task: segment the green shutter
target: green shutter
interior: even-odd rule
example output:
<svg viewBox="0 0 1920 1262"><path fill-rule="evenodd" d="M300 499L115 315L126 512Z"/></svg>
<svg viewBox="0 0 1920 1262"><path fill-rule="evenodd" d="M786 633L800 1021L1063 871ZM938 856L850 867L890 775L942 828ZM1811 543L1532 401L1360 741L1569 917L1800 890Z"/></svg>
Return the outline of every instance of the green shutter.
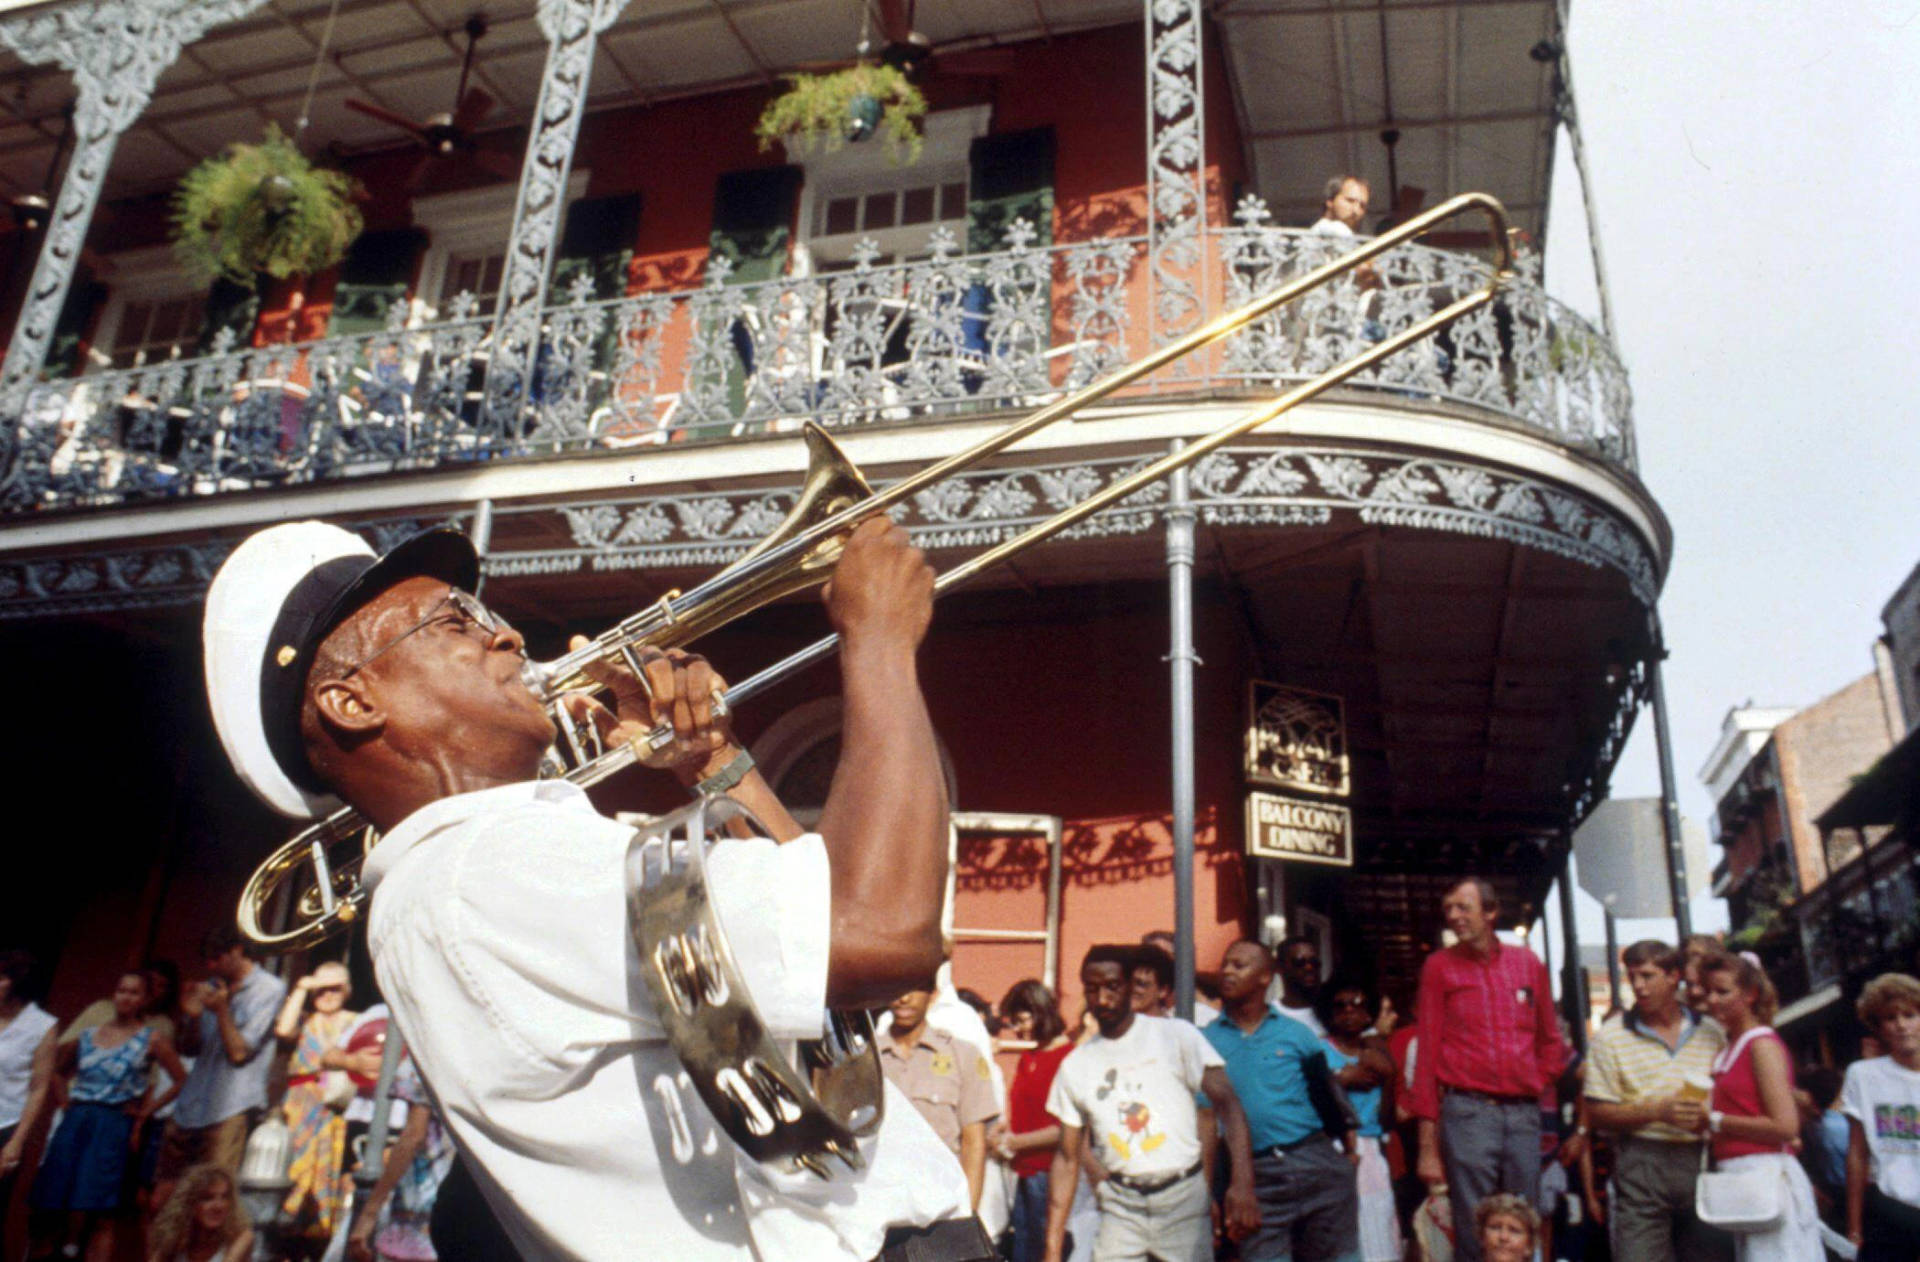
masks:
<svg viewBox="0 0 1920 1262"><path fill-rule="evenodd" d="M76 270L51 337L43 373L48 379L75 375L80 369L80 343L92 330L95 314L107 293L107 288L93 278L91 271L83 265Z"/></svg>
<svg viewBox="0 0 1920 1262"><path fill-rule="evenodd" d="M208 354L219 331L226 328L233 332L230 350L244 349L250 345L260 308L259 280L253 285L242 285L223 276L215 280L207 295L197 354Z"/></svg>
<svg viewBox="0 0 1920 1262"><path fill-rule="evenodd" d="M769 280L784 273L802 172L796 165L724 173L717 182L710 247L714 255L727 257L735 264L729 279L732 284Z"/></svg>
<svg viewBox="0 0 1920 1262"><path fill-rule="evenodd" d="M585 273L593 278L592 300L603 300L624 296L640 222L641 196L637 193L578 200L567 209L548 301L555 306L569 301L575 277Z"/></svg>
<svg viewBox="0 0 1920 1262"><path fill-rule="evenodd" d="M1054 205L1054 132L1051 126L982 137L971 142L967 248L969 253L986 253L1005 249L1005 231L1015 219L1025 218L1038 231L1032 242L1037 246L1050 245Z"/></svg>
<svg viewBox="0 0 1920 1262"><path fill-rule="evenodd" d="M734 265L728 279L729 285L768 281L785 273L802 171L795 165L725 173L717 179L710 249L712 257L727 257ZM728 366L727 391L731 413L736 416L744 412L747 380L753 367L751 336L743 322L736 322L730 333L736 352Z"/></svg>
<svg viewBox="0 0 1920 1262"><path fill-rule="evenodd" d="M416 260L426 242L426 234L417 228L366 232L356 239L341 264L326 336L339 337L384 330L392 304L405 298L413 277Z"/></svg>

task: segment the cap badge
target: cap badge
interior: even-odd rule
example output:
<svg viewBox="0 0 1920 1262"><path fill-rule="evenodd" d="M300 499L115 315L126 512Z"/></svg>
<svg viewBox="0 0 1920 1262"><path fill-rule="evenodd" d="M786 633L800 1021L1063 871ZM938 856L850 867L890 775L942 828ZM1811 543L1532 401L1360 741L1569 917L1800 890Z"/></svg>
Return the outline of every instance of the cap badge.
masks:
<svg viewBox="0 0 1920 1262"><path fill-rule="evenodd" d="M278 665L284 668L294 661L297 656L297 650L292 645L283 645L278 651L276 658Z"/></svg>

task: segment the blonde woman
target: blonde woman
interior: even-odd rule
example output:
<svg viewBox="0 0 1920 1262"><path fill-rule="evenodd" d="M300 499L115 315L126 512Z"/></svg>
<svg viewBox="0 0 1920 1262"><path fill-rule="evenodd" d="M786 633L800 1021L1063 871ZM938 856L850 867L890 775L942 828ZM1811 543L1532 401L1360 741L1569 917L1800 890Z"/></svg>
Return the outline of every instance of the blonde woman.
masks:
<svg viewBox="0 0 1920 1262"><path fill-rule="evenodd" d="M240 1212L234 1178L218 1166L203 1164L190 1168L177 1184L175 1192L155 1220L151 1232L150 1262L242 1262L251 1256L255 1234Z"/></svg>
<svg viewBox="0 0 1920 1262"><path fill-rule="evenodd" d="M294 1225L291 1252L299 1256L319 1256L331 1238L347 1197L348 1184L343 1162L346 1128L342 1111L331 1104L322 1060L357 1014L345 1008L352 989L346 967L329 961L298 981L290 990L274 1027L277 1039L294 1050L288 1065L288 1088L282 1110L290 1133L291 1159L289 1173L293 1185L283 1203L283 1210Z"/></svg>

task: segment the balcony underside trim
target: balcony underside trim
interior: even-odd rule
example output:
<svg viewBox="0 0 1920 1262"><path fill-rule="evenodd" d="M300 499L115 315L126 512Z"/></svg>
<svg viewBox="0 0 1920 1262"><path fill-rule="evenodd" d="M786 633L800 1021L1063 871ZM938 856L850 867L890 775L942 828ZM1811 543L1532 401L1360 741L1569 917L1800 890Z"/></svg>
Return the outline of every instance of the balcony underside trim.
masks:
<svg viewBox="0 0 1920 1262"><path fill-rule="evenodd" d="M1636 598L1650 606L1660 586L1656 558L1633 523L1612 505L1556 482L1480 460L1369 446L1288 441L1222 449L1194 466L1193 497L1204 525L1222 528L1320 526L1342 517L1373 525L1448 532L1504 540L1621 573ZM487 573L500 581L523 576L715 567L733 560L782 520L793 493L763 487L711 492L634 494L565 503L525 503L496 507L495 539L511 539L513 518L535 516L564 531L572 546L529 551L494 551ZM897 511L919 545L933 551L990 546L1053 514L1152 458L1134 453L973 470L922 491ZM127 551L0 563L0 619L193 603L239 531L217 540ZM1093 539L1140 534L1158 527L1166 490L1155 485L1063 536ZM379 546L453 515L423 517L417 507L410 515L361 526Z"/></svg>

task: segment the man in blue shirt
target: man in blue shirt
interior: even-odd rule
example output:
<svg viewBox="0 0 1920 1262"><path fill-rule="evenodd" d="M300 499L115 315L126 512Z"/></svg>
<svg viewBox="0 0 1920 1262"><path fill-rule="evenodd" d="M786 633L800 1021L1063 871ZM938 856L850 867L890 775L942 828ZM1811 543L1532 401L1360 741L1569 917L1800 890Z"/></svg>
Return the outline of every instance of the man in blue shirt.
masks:
<svg viewBox="0 0 1920 1262"><path fill-rule="evenodd" d="M267 1080L275 1047L271 1027L286 994L286 983L255 963L236 927L229 923L209 931L202 945L209 980L182 991L183 1022L177 1039L180 1052L198 1057L182 1086L162 1141L153 1202L156 1213L170 1197L175 1183L189 1167L207 1161L237 1175L251 1122L267 1105Z"/></svg>
<svg viewBox="0 0 1920 1262"><path fill-rule="evenodd" d="M1280 1013L1266 998L1273 971L1272 955L1257 941L1241 940L1228 947L1219 970L1224 1014L1203 1031L1225 1062L1227 1075L1244 1107L1251 1136L1255 1193L1261 1209L1261 1227L1241 1244L1242 1262L1358 1262L1360 1251L1356 1173L1356 1117L1329 1069L1323 1045L1306 1026ZM1336 1134L1344 1141L1344 1153L1332 1140Z"/></svg>

